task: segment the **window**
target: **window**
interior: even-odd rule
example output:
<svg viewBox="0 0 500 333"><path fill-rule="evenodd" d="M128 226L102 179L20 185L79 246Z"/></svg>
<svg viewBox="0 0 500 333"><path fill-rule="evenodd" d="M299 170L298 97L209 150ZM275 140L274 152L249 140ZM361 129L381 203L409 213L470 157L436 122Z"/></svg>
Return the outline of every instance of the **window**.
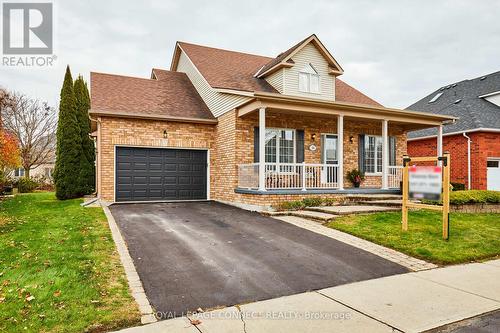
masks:
<svg viewBox="0 0 500 333"><path fill-rule="evenodd" d="M303 92L314 93L320 93L320 84L319 80L320 80L319 76L317 72L310 63L299 72L299 91Z"/></svg>
<svg viewBox="0 0 500 333"><path fill-rule="evenodd" d="M488 160L487 163L487 168L499 168L499 165L500 161L498 160Z"/></svg>
<svg viewBox="0 0 500 333"><path fill-rule="evenodd" d="M443 93L444 92L441 92L437 93L430 101L429 99L429 103L432 103L436 101Z"/></svg>
<svg viewBox="0 0 500 333"><path fill-rule="evenodd" d="M367 135L365 139L365 172L370 173L382 173L382 136L375 136Z"/></svg>
<svg viewBox="0 0 500 333"><path fill-rule="evenodd" d="M52 177L53 169L51 168L46 167L45 169L44 167L44 173L46 177L50 178Z"/></svg>
<svg viewBox="0 0 500 333"><path fill-rule="evenodd" d="M15 168L14 175L16 177L24 177L25 173L25 170L22 168L17 168L16 170Z"/></svg>
<svg viewBox="0 0 500 333"><path fill-rule="evenodd" d="M265 144L265 163L295 163L295 131L288 129L266 129Z"/></svg>

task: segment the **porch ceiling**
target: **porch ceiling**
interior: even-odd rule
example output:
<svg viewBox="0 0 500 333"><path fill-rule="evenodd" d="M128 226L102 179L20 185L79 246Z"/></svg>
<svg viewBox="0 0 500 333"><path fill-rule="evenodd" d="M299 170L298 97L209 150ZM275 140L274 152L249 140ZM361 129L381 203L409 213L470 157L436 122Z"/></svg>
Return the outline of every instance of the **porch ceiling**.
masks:
<svg viewBox="0 0 500 333"><path fill-rule="evenodd" d="M237 108L239 118L253 113L261 108L265 108L272 111L277 111L281 113L324 116L330 115L333 116L343 115L347 118L370 120L387 120L392 123L396 123L408 130L413 130L434 127L453 122L459 118L420 112L380 107L350 103L327 101L269 93L256 93L255 98Z"/></svg>

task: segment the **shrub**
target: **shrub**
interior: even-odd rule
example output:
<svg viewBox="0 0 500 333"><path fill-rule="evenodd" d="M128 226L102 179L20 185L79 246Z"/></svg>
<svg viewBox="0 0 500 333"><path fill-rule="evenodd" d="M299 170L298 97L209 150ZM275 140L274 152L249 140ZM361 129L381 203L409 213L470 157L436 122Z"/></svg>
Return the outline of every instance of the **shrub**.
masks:
<svg viewBox="0 0 500 333"><path fill-rule="evenodd" d="M304 198L302 201L305 207L312 207L319 206L323 204L323 201L321 197L312 197L310 198Z"/></svg>
<svg viewBox="0 0 500 333"><path fill-rule="evenodd" d="M452 187L452 191L462 191L466 189L465 186L466 185L462 183L458 183L452 182L450 183Z"/></svg>
<svg viewBox="0 0 500 333"><path fill-rule="evenodd" d="M18 189L19 193L28 193L32 192L37 188L39 184L35 181L29 178L25 177L21 178L20 178L18 182Z"/></svg>
<svg viewBox="0 0 500 333"><path fill-rule="evenodd" d="M277 206L277 210L281 211L286 210L299 210L304 208L305 206L302 201L286 201L281 203Z"/></svg>
<svg viewBox="0 0 500 333"><path fill-rule="evenodd" d="M467 191L454 191L450 193L450 204L458 205L465 204L472 204L479 203L477 204L488 203L500 203L500 191L473 190ZM442 202L427 200L422 200L423 203L434 204L441 204Z"/></svg>

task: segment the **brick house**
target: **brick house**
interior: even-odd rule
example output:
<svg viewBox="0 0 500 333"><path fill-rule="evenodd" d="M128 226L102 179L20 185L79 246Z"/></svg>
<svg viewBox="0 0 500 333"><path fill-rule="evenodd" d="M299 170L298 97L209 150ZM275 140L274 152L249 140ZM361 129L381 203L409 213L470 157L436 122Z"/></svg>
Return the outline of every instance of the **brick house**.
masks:
<svg viewBox="0 0 500 333"><path fill-rule="evenodd" d="M309 196L335 196L362 191L385 193L399 190L400 167L406 148L406 134L411 130L440 126L455 119L449 116L422 113L384 107L339 79L344 70L314 34L274 58L219 49L180 42L176 43L170 70L153 69L149 79L97 73L91 73L91 117L97 144L97 186L100 199L107 202L181 200L216 200L253 208L272 205L285 200L294 200ZM355 168L365 170L366 178L359 189L352 189L345 173Z"/></svg>
<svg viewBox="0 0 500 333"><path fill-rule="evenodd" d="M451 181L457 183L464 184L466 189L491 190L500 190L500 72L496 72L484 76L451 84L440 88L407 108L408 109L443 115L452 115L459 118L455 123L440 129L432 128L410 132L408 136L408 152L410 156L429 156L438 154L438 150L451 151ZM442 137L441 145L436 138L439 133Z"/></svg>

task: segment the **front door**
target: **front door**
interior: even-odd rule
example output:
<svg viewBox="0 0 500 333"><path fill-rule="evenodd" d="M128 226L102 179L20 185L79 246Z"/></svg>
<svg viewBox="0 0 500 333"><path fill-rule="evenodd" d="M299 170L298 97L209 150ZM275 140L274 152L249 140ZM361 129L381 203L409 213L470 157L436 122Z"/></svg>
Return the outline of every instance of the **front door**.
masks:
<svg viewBox="0 0 500 333"><path fill-rule="evenodd" d="M331 134L324 134L322 139L322 163L325 164L338 165L337 153L337 149L338 145L337 135ZM330 167L323 167L322 178L322 182L332 183L336 181L336 168Z"/></svg>

